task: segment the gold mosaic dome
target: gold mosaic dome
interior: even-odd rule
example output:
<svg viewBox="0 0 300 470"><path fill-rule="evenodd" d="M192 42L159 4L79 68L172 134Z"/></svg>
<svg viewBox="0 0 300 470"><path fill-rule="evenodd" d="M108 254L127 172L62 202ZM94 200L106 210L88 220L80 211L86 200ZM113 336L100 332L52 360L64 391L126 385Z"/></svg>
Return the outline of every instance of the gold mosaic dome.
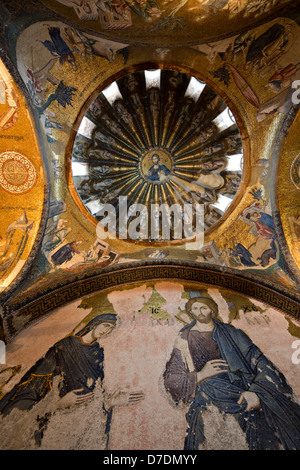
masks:
<svg viewBox="0 0 300 470"><path fill-rule="evenodd" d="M165 205L170 208L202 206L204 215L204 230L211 230L229 208L240 186L243 166L243 152L241 135L233 115L224 100L207 84L185 73L169 70L140 70L123 76L104 89L91 104L80 124L73 146L71 163L73 183L82 204L91 216L98 222L103 221L103 207L110 203L115 209L116 217L113 223L113 228L119 237L120 197L126 198L129 222L135 218L129 211L138 204L147 208ZM153 237L150 227L142 241L160 242L165 238L161 229L158 237ZM173 234L176 223L173 216L169 241L186 239L185 235L180 236ZM193 215L192 225L197 224Z"/></svg>

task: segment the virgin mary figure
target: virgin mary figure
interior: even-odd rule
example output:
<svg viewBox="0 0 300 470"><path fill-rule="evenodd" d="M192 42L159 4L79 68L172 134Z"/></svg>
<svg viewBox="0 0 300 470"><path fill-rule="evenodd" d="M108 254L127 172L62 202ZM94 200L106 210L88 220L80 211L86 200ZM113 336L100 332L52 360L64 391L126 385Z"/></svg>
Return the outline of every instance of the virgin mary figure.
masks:
<svg viewBox="0 0 300 470"><path fill-rule="evenodd" d="M81 405L97 397L96 409L102 409L106 422L106 431L108 435L113 407L135 404L145 397L142 392L134 392L117 390L108 396L104 388L104 351L100 344L100 340L108 335L116 328L118 321L117 315L110 313L98 315L86 324L81 330L74 334L72 333L54 344L41 359L36 362L25 374L17 385L3 397L0 403L0 412L2 418L9 419L9 414L15 409L27 412L44 399L58 381L58 398L55 409L63 409ZM35 432L36 444L41 445L42 433ZM63 445L68 446L67 438ZM99 403L100 394L103 400ZM100 383L101 395L98 391ZM47 421L51 413L47 413Z"/></svg>

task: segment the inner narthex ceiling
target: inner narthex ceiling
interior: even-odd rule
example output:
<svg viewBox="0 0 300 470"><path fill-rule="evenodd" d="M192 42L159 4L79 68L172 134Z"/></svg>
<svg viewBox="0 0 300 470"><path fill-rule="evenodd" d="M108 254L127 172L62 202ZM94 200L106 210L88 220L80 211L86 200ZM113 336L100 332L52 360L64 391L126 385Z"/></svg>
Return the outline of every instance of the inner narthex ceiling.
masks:
<svg viewBox="0 0 300 470"><path fill-rule="evenodd" d="M23 3L3 0L0 4L3 25L0 38L3 57L0 105L1 127L0 151L1 231L0 286L9 337L48 310L41 300L49 296L49 306L64 301L65 296L55 296L56 290L101 274L155 263L184 264L231 275L254 284L260 297L266 295L259 288L270 288L272 305L282 305L282 296L287 299L286 308L293 315L299 315L294 303L299 298L299 160L298 105L293 98L299 77L299 24L297 7L292 1L221 0L187 1L123 0L103 2L92 0L29 0ZM76 289L68 292L69 300L76 294Z"/></svg>

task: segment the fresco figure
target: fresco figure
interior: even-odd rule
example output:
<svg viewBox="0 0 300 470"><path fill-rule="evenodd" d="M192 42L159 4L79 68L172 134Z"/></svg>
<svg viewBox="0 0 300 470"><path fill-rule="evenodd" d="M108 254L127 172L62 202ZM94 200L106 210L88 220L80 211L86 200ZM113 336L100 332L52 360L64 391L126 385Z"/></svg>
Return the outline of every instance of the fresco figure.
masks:
<svg viewBox="0 0 300 470"><path fill-rule="evenodd" d="M295 64L291 63L285 67L277 67L275 72L269 79L268 83L265 87L276 93L278 93L287 88L291 87L296 75L299 70L299 63Z"/></svg>
<svg viewBox="0 0 300 470"><path fill-rule="evenodd" d="M66 223L68 222L64 219L60 219L57 223L49 224L50 226L49 230L46 232L43 243L43 249L47 252L49 252L53 250L57 247L62 243L63 243L71 229L72 228L67 228Z"/></svg>
<svg viewBox="0 0 300 470"><path fill-rule="evenodd" d="M67 44L61 36L60 28L56 27L48 27L48 29L51 40L41 41L46 48L50 51L51 55L55 56L55 57L59 58L60 67L62 67L65 62L69 62L72 66L74 70L76 70L75 59L74 55L71 50Z"/></svg>
<svg viewBox="0 0 300 470"><path fill-rule="evenodd" d="M33 88L37 94L41 99L43 103L45 100L45 91L47 86L47 82L48 82L55 86L59 85L59 81L51 72L55 64L58 59L56 58L51 59L43 66L38 70L33 71L32 69L28 68L26 74L27 72L27 77L31 80Z"/></svg>
<svg viewBox="0 0 300 470"><path fill-rule="evenodd" d="M161 15L161 11L159 6L157 2L153 0L125 0L126 5L136 14L141 17L147 19L155 17L159 17Z"/></svg>
<svg viewBox="0 0 300 470"><path fill-rule="evenodd" d="M0 400L0 413L5 417L15 408L25 411L29 410L51 391L55 377L59 377L59 397L57 408L66 408L79 405L93 399L96 382L100 381L103 388L104 370L104 351L100 344L101 340L109 335L117 326L117 315L110 313L97 315L76 334L71 334L54 344L36 364L27 371L19 383ZM117 390L110 395L104 393L104 403L99 403L99 408L101 406L109 424L114 407L135 404L144 398L144 393Z"/></svg>
<svg viewBox="0 0 300 470"><path fill-rule="evenodd" d="M245 69L252 68L253 71L259 70L263 70L268 73L268 72L278 61L289 46L289 42L291 35L291 25L274 24L266 31L257 38L254 39L250 45L247 52Z"/></svg>
<svg viewBox="0 0 300 470"><path fill-rule="evenodd" d="M202 297L195 297L187 302L186 311L193 321L180 331L164 373L164 385L176 404L182 402L190 405L186 417L188 424L184 449L198 449L206 440L202 414L209 405L215 405L221 413L234 416L245 435L250 450L291 450L300 449L300 406L294 397L293 392L283 375L251 340L245 333L232 325L223 323L217 319L219 306L211 299Z"/></svg>
<svg viewBox="0 0 300 470"><path fill-rule="evenodd" d="M79 249L78 250L78 245L82 242L80 241L73 241L63 246L58 250L51 256L51 260L54 266L59 266L64 263L70 261L76 253L79 254L81 253Z"/></svg>
<svg viewBox="0 0 300 470"><path fill-rule="evenodd" d="M153 164L148 171L146 175L147 178L153 181L159 181L163 179L170 174L170 170L164 165L159 163L160 159L160 157L156 154L152 155L152 160Z"/></svg>
<svg viewBox="0 0 300 470"><path fill-rule="evenodd" d="M243 265L249 267L253 266L257 266L257 264L252 260L253 256L250 252L244 245L240 243L235 243L234 248L230 248L229 250L229 254L233 260L233 256L234 257L238 258Z"/></svg>
<svg viewBox="0 0 300 470"><path fill-rule="evenodd" d="M261 266L266 267L270 263L270 259L276 260L277 248L275 240L276 238L276 234L272 216L264 212L260 209L258 205L254 204L245 211L245 216L249 221L255 228L257 237L266 240L270 240L270 244L269 248L263 251L258 259L260 262Z"/></svg>
<svg viewBox="0 0 300 470"><path fill-rule="evenodd" d="M265 239L275 239L275 229L272 216L266 213L260 208L258 204L254 203L253 205L247 208L244 212L245 216L257 230L257 236L261 237Z"/></svg>

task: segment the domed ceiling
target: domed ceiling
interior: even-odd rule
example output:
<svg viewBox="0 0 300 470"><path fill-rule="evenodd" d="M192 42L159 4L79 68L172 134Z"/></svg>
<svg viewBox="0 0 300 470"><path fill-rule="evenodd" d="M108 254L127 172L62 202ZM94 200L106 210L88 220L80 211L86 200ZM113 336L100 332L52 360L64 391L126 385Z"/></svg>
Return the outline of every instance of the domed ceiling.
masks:
<svg viewBox="0 0 300 470"><path fill-rule="evenodd" d="M28 206L28 223L34 222L32 233L39 227L33 250L23 258L27 263L17 279L5 276L3 296L7 329L11 337L33 320L66 301L97 290L137 279L169 278L200 279L205 283L235 290L268 302L299 319L299 203L297 177L299 146L299 122L292 84L300 78L299 61L300 40L299 21L289 1L193 1L164 3L160 0L133 1L47 0L2 0L0 4L2 23L1 47L7 65L33 113L37 138L41 146L44 167L36 166L36 173L44 173L32 190L44 191L38 200L33 193L11 194L3 211L2 239L8 239L7 224L24 219L22 209ZM25 107L14 126L3 130L1 143L5 152L8 148L32 158L32 141L23 124L27 111ZM152 206L178 208L170 214L170 233L165 233L162 214L149 224ZM204 239L195 241L195 209L198 205L203 209ZM43 212L33 213L34 200L43 206ZM121 224L123 209L128 216L124 232ZM123 27L118 21L126 16L131 21ZM182 228L178 220L191 231L175 232ZM147 225L140 210L146 208ZM6 216L8 209L12 215L11 222Z"/></svg>
<svg viewBox="0 0 300 470"><path fill-rule="evenodd" d="M256 23L270 17L274 14L279 14L282 10L290 8L294 3L289 0L174 0L112 0L106 1L100 0L41 0L36 3L41 3L60 17L80 27L108 38L125 41L130 43L175 44L181 44L207 42L214 40L219 40L231 34L246 31L251 24L252 28Z"/></svg>
<svg viewBox="0 0 300 470"><path fill-rule="evenodd" d="M113 232L117 232L119 237L141 241L162 242L181 240L191 237L200 227L200 216L204 215L204 230L211 230L229 208L240 185L243 163L243 153L241 136L233 115L224 100L211 88L194 77L176 71L155 69L126 74L105 88L90 105L82 120L74 142L72 157L72 169L73 183L84 209L97 221L105 221ZM128 227L139 212L139 228L134 232ZM128 224L122 224L121 204L125 204ZM166 219L158 209L163 207L172 218ZM185 227L188 218L190 225L190 231Z"/></svg>

